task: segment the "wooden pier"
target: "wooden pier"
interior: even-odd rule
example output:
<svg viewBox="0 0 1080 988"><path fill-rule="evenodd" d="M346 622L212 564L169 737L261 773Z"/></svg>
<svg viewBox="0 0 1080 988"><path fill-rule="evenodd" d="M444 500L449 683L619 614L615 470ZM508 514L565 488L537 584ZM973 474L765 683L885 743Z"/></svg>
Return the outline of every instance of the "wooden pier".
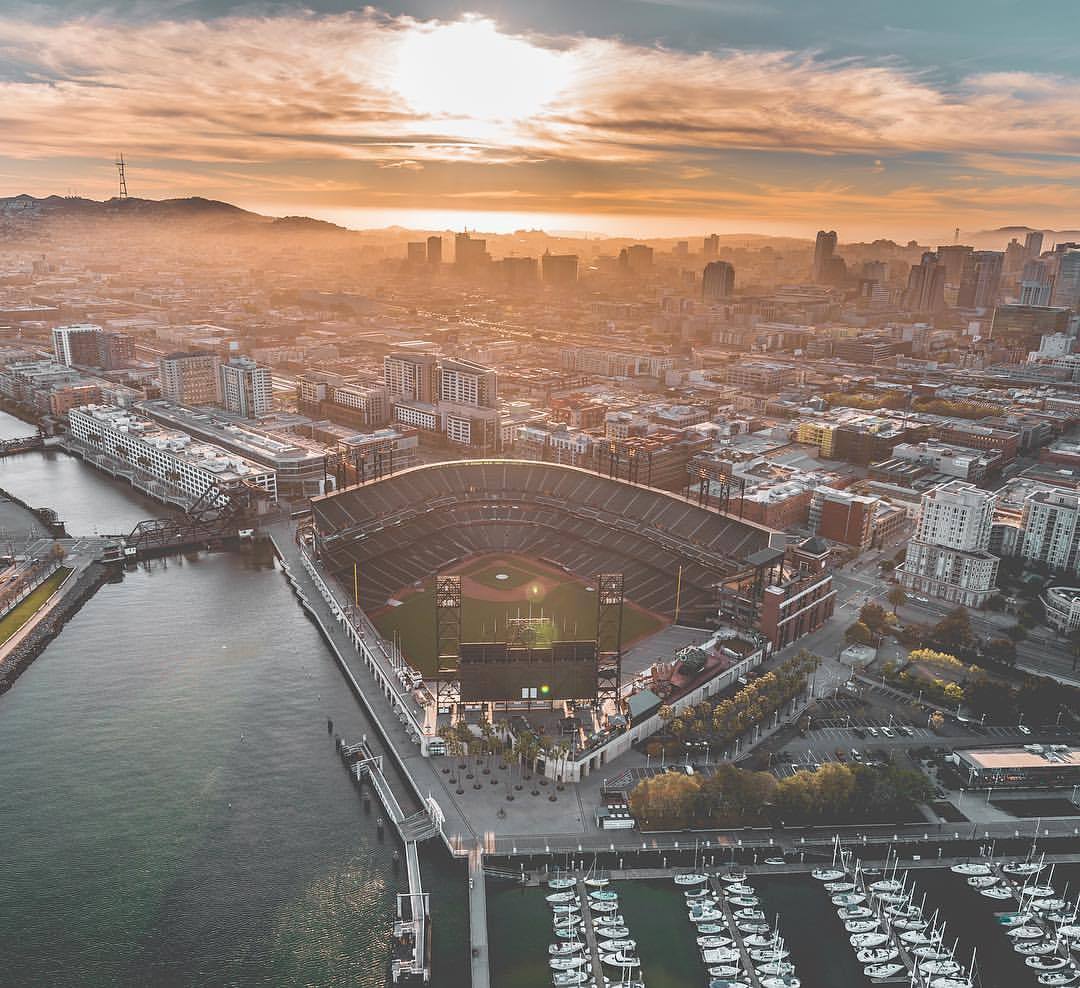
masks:
<svg viewBox="0 0 1080 988"><path fill-rule="evenodd" d="M583 877L579 876L577 880L576 889L581 907L586 945L590 954L592 965L592 982L595 988L604 988L604 978L597 939L592 920L592 912L589 906L588 888L584 883Z"/></svg>

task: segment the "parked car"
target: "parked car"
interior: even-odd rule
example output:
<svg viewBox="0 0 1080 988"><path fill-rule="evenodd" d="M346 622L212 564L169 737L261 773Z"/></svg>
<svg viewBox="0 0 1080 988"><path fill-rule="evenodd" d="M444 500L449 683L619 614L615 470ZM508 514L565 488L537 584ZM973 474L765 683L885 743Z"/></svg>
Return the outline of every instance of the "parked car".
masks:
<svg viewBox="0 0 1080 988"><path fill-rule="evenodd" d="M885 737L891 739L895 737L893 730L889 727L881 727L881 734Z"/></svg>
<svg viewBox="0 0 1080 988"><path fill-rule="evenodd" d="M863 758L862 754L858 749L852 748L850 753L853 761L858 762L862 762Z"/></svg>
<svg viewBox="0 0 1080 988"><path fill-rule="evenodd" d="M866 727L866 732L869 736L874 738L878 737L878 730L874 727Z"/></svg>

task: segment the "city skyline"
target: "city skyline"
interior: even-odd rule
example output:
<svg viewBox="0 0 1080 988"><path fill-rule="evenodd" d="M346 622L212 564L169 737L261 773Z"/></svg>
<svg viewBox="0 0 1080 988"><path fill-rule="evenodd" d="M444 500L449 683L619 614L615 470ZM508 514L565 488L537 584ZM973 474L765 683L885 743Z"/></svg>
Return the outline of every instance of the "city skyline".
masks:
<svg viewBox="0 0 1080 988"><path fill-rule="evenodd" d="M1080 202L1080 110L1072 97L1077 82L1052 14L1068 7L1050 3L1041 19L1026 18L1018 5L958 3L943 11L919 3L904 11L850 13L828 3L811 17L790 3L679 2L573 5L391 3L352 12L324 2L313 9L204 3L113 5L105 11L75 2L16 7L0 23L0 87L6 107L0 182L7 193L111 195L116 187L113 157L125 153L131 194L151 198L202 194L273 214L302 213L360 229L394 225L433 229L468 226L496 232L531 227L647 237L747 233L811 237L823 224L840 229L845 240L887 237L945 242L955 228L977 230L1009 225L1068 228Z"/></svg>

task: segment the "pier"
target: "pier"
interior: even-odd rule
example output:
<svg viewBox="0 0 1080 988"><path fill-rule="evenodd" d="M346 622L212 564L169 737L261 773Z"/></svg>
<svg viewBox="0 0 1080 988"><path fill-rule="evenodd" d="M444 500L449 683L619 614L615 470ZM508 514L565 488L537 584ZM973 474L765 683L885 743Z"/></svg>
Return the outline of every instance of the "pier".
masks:
<svg viewBox="0 0 1080 988"><path fill-rule="evenodd" d="M420 981L425 984L431 982L431 934L429 894L423 890L417 846L419 842L435 836L441 829L441 814L432 800L426 808L411 815L405 814L383 774L382 756L373 754L365 740L350 746L339 740L339 749L357 783L369 782L404 845L408 892L398 894L391 968L392 983L396 984Z"/></svg>
<svg viewBox="0 0 1080 988"><path fill-rule="evenodd" d="M756 972L754 963L743 941L743 934L739 929L731 908L720 882L715 876L710 876L709 881L710 889L717 895L718 903L722 909L727 927L734 942L738 947L743 969L750 984L755 988L761 988L761 982Z"/></svg>
<svg viewBox="0 0 1080 988"><path fill-rule="evenodd" d="M578 895L582 914L585 942L589 952L592 966L592 981L595 988L604 988L604 978L597 939L589 903L588 889L584 882L584 876L578 875L575 889Z"/></svg>

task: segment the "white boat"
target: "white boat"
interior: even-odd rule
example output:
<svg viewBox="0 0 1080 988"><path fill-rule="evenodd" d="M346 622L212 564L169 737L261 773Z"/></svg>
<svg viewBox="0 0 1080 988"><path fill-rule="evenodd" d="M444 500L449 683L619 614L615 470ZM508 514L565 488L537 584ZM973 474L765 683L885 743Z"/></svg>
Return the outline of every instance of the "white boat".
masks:
<svg viewBox="0 0 1080 988"><path fill-rule="evenodd" d="M835 882L828 882L824 884L825 890L831 893L840 893L853 891L856 887L854 883L849 881L839 881Z"/></svg>
<svg viewBox="0 0 1080 988"><path fill-rule="evenodd" d="M707 972L710 978L722 978L733 979L738 977L741 972L740 965L720 965L707 968Z"/></svg>
<svg viewBox="0 0 1080 988"><path fill-rule="evenodd" d="M563 939L575 939L583 937L584 928L580 925L568 926L555 929L554 934L557 937Z"/></svg>
<svg viewBox="0 0 1080 988"><path fill-rule="evenodd" d="M753 922L737 923L739 932L745 934L756 934L769 932L770 928L767 923Z"/></svg>
<svg viewBox="0 0 1080 988"><path fill-rule="evenodd" d="M696 910L689 913L689 920L695 924L707 922L715 922L723 919L723 913L715 908L703 908L705 909Z"/></svg>
<svg viewBox="0 0 1080 988"><path fill-rule="evenodd" d="M553 904L551 908L554 915L563 915L580 912L580 904L576 901L569 901Z"/></svg>
<svg viewBox="0 0 1080 988"><path fill-rule="evenodd" d="M1070 985L1080 977L1080 972L1075 969L1063 969L1057 972L1045 972L1039 975L1037 979L1038 984L1042 986L1063 986Z"/></svg>
<svg viewBox="0 0 1080 988"><path fill-rule="evenodd" d="M871 932L878 929L878 922L873 919L864 919L860 920L851 920L844 922L845 930L850 934L855 934Z"/></svg>
<svg viewBox="0 0 1080 988"><path fill-rule="evenodd" d="M892 947L878 947L862 949L857 951L856 956L857 960L863 965L884 963L895 960L899 955L898 949Z"/></svg>
<svg viewBox="0 0 1080 988"><path fill-rule="evenodd" d="M926 961L920 964L920 970L926 974L935 975L955 975L962 972L962 966L957 962L948 958L943 959Z"/></svg>
<svg viewBox="0 0 1080 988"><path fill-rule="evenodd" d="M591 980L591 975L580 969L575 969L577 970L564 972L555 972L552 980L556 988L564 988L564 986L580 986L584 985Z"/></svg>
<svg viewBox="0 0 1080 988"><path fill-rule="evenodd" d="M801 980L793 975L783 975L781 976L768 976L761 979L762 988L800 988L801 984Z"/></svg>
<svg viewBox="0 0 1080 988"><path fill-rule="evenodd" d="M1019 862L1004 864L1001 869L1003 873L1014 876L1029 876L1037 873L1043 870L1044 865L1038 862L1030 861Z"/></svg>
<svg viewBox="0 0 1080 988"><path fill-rule="evenodd" d="M837 915L843 920L868 918L874 915L873 910L866 906L851 906L849 907L841 907L837 909Z"/></svg>
<svg viewBox="0 0 1080 988"><path fill-rule="evenodd" d="M756 965L756 972L759 976L782 976L792 974L796 971L794 965L790 961L776 960Z"/></svg>
<svg viewBox="0 0 1080 988"><path fill-rule="evenodd" d="M837 906L851 906L864 904L866 900L866 896L861 893L852 892L832 895L831 898L832 903Z"/></svg>
<svg viewBox="0 0 1080 988"><path fill-rule="evenodd" d="M884 879L873 882L869 887L870 891L880 894L883 893L894 893L903 891L903 884L900 880L894 879Z"/></svg>
<svg viewBox="0 0 1080 988"><path fill-rule="evenodd" d="M1056 950L1055 944L1049 941L1030 941L1017 943L1013 945L1014 952L1026 956L1033 956L1046 955L1052 953Z"/></svg>
<svg viewBox="0 0 1080 988"><path fill-rule="evenodd" d="M598 875L589 875L583 879L585 885L591 888L605 888L609 883L610 879L606 877Z"/></svg>
<svg viewBox="0 0 1080 988"><path fill-rule="evenodd" d="M1058 971L1067 967L1071 963L1068 959L1060 957L1048 957L1032 956L1025 959L1025 964L1029 967L1039 971L1048 972Z"/></svg>
<svg viewBox="0 0 1080 988"><path fill-rule="evenodd" d="M827 882L832 882L841 880L845 874L843 871L832 868L815 868L811 873L812 877L820 881Z"/></svg>
<svg viewBox="0 0 1080 988"><path fill-rule="evenodd" d="M739 871L732 871L719 876L720 880L725 883L742 883L746 881L746 873Z"/></svg>
<svg viewBox="0 0 1080 988"><path fill-rule="evenodd" d="M951 955L946 951L940 949L940 945L930 944L916 946L909 952L914 956L923 960L940 960L948 958Z"/></svg>
<svg viewBox="0 0 1080 988"><path fill-rule="evenodd" d="M979 893L986 897L998 900L1007 900L1012 898L1012 893L1007 889L999 885L988 888L980 889Z"/></svg>
<svg viewBox="0 0 1080 988"><path fill-rule="evenodd" d="M893 928L902 931L914 931L923 930L929 925L929 921L920 917L905 917L907 916L894 919L891 924Z"/></svg>
<svg viewBox="0 0 1080 988"><path fill-rule="evenodd" d="M748 950L749 956L756 962L767 962L775 960L787 958L791 952L787 948L780 946L771 946L767 948L757 948Z"/></svg>
<svg viewBox="0 0 1080 988"><path fill-rule="evenodd" d="M707 889L700 888L693 890L688 890L684 892L684 896L688 901L703 898L712 897L712 893Z"/></svg>
<svg viewBox="0 0 1080 988"><path fill-rule="evenodd" d="M545 897L547 902L553 904L565 903L575 900L577 897L576 893L571 891L562 891L553 893Z"/></svg>
<svg viewBox="0 0 1080 988"><path fill-rule="evenodd" d="M779 938L775 936L766 936L762 934L755 934L745 937L743 941L745 946L755 948L764 948L781 942Z"/></svg>
<svg viewBox="0 0 1080 988"><path fill-rule="evenodd" d="M554 944L549 946L549 954L553 956L569 956L584 951L584 944L579 941L573 941Z"/></svg>
<svg viewBox="0 0 1080 988"><path fill-rule="evenodd" d="M561 957L558 956L549 958L549 965L553 970L562 971L570 970L584 966L586 963L586 958L577 956Z"/></svg>
<svg viewBox="0 0 1080 988"><path fill-rule="evenodd" d="M712 949L713 948L727 947L733 944L732 938L718 935L697 936L696 941L699 947Z"/></svg>
<svg viewBox="0 0 1080 988"><path fill-rule="evenodd" d="M630 932L628 927L624 926L612 926L610 927L596 927L596 934L598 939L622 939L628 937Z"/></svg>
<svg viewBox="0 0 1080 988"><path fill-rule="evenodd" d="M1035 911L1046 914L1059 912L1068 908L1069 904L1066 900L1054 897L1048 897L1034 900L1030 903L1030 907Z"/></svg>
<svg viewBox="0 0 1080 988"><path fill-rule="evenodd" d="M1041 886L1032 886L1021 890L1021 895L1029 897L1034 900L1043 899L1054 898L1056 894L1054 888L1049 885L1043 885Z"/></svg>
<svg viewBox="0 0 1080 988"><path fill-rule="evenodd" d="M964 876L987 876L991 874L991 867L983 863L966 862L956 864L950 867L951 872Z"/></svg>
<svg viewBox="0 0 1080 988"><path fill-rule="evenodd" d="M1044 931L1038 926L1029 925L1013 927L1007 931L1007 936L1019 940L1040 940L1044 935Z"/></svg>
<svg viewBox="0 0 1080 988"><path fill-rule="evenodd" d="M609 954L600 954L600 961L605 965L625 970L632 969L640 967L640 959L633 955L621 952L617 952Z"/></svg>
<svg viewBox="0 0 1080 988"><path fill-rule="evenodd" d="M730 905L742 907L755 907L759 905L760 901L758 897L750 895L740 895L727 898Z"/></svg>
<svg viewBox="0 0 1080 988"><path fill-rule="evenodd" d="M598 949L603 953L618 953L622 952L631 953L636 949L636 940L623 938L615 940L598 941Z"/></svg>
<svg viewBox="0 0 1080 988"><path fill-rule="evenodd" d="M735 883L729 885L724 888L724 893L728 898L739 895L753 895L755 891L752 885L744 883Z"/></svg>
<svg viewBox="0 0 1080 988"><path fill-rule="evenodd" d="M882 981L891 980L905 970L904 965L896 963L887 963L883 964L875 964L864 967L864 974L870 981Z"/></svg>
<svg viewBox="0 0 1080 988"><path fill-rule="evenodd" d="M930 981L930 988L974 988L974 983L972 977L968 976L963 976L957 977L945 975L934 978Z"/></svg>
<svg viewBox="0 0 1080 988"><path fill-rule="evenodd" d="M718 979L710 979L709 984L709 988L752 988L749 984L743 981L726 979L727 978L720 978Z"/></svg>
<svg viewBox="0 0 1080 988"><path fill-rule="evenodd" d="M707 876L699 873L689 873L685 874L676 874L674 877L674 883L681 886L693 886L702 884L707 881Z"/></svg>
<svg viewBox="0 0 1080 988"><path fill-rule="evenodd" d="M722 935L727 933L728 929L726 925L708 923L698 925L696 929L697 934L702 935Z"/></svg>
<svg viewBox="0 0 1080 988"><path fill-rule="evenodd" d="M922 931L910 930L900 934L900 939L906 944L914 946L935 943L940 941L940 935L928 934Z"/></svg>
<svg viewBox="0 0 1080 988"><path fill-rule="evenodd" d="M568 877L555 877L548 880L548 887L553 890L564 890L573 888L576 883L575 879Z"/></svg>
<svg viewBox="0 0 1080 988"><path fill-rule="evenodd" d="M589 906L590 910L594 912L605 913L614 913L619 909L617 901L590 901Z"/></svg>
<svg viewBox="0 0 1080 988"><path fill-rule="evenodd" d="M619 894L613 891L597 890L588 893L589 902L598 902L617 901Z"/></svg>
<svg viewBox="0 0 1080 988"><path fill-rule="evenodd" d="M739 950L728 947L723 948L709 948L702 950L702 956L704 961L707 966L717 964L729 964L741 961L741 954Z"/></svg>
<svg viewBox="0 0 1080 988"><path fill-rule="evenodd" d="M882 932L867 932L849 935L849 940L852 946L858 948L862 948L877 947L888 942L889 938L889 934Z"/></svg>
<svg viewBox="0 0 1080 988"><path fill-rule="evenodd" d="M967 884L974 889L984 889L992 887L998 884L1000 880L997 875L979 875L967 878Z"/></svg>
<svg viewBox="0 0 1080 988"><path fill-rule="evenodd" d="M593 925L599 927L613 925L625 925L624 917L618 913L608 913L593 918Z"/></svg>
<svg viewBox="0 0 1080 988"><path fill-rule="evenodd" d="M1030 925L1032 918L1031 914L1022 912L1020 913L1005 913L997 915L997 922L1001 925L1007 927L1012 927Z"/></svg>
<svg viewBox="0 0 1080 988"><path fill-rule="evenodd" d="M746 907L735 911L733 914L736 920L751 920L753 921L766 919L766 915L762 910L750 907Z"/></svg>

